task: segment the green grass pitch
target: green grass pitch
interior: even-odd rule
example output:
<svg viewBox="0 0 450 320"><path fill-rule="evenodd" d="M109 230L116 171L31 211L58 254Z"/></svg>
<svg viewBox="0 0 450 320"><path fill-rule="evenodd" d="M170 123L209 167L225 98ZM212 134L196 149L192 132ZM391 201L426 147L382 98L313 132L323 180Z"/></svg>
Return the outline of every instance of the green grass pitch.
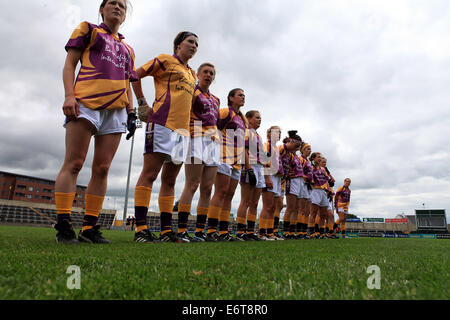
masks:
<svg viewBox="0 0 450 320"><path fill-rule="evenodd" d="M47 228L0 226L0 300L53 300L57 299L72 300L123 300L261 300L315 300L418 299L447 299L450 285L450 240L364 238L331 240L299 240L268 242L190 243L186 244L167 243L139 244L132 242L134 233L129 231L103 231L104 236L113 242L109 245L57 245L55 241L56 230ZM72 264L80 268L80 289L68 290L67 281L71 274L66 271ZM373 275L366 270L373 264L380 268L380 289L368 289L367 279Z"/></svg>

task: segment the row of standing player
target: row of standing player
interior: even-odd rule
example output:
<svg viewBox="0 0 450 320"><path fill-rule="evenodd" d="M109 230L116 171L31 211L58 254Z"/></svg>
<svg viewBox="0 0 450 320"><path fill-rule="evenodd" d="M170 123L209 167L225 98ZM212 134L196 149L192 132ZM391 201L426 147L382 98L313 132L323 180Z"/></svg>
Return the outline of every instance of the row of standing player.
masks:
<svg viewBox="0 0 450 320"><path fill-rule="evenodd" d="M174 41L174 54L161 54L136 70L134 65L135 53L118 31L120 26L125 20L129 2L124 0L103 0L99 10L104 23L97 25L84 21L76 28L66 46L67 56L63 72L65 95L63 110L66 119L64 123L66 130L66 149L64 163L56 179L55 198L58 217L56 240L61 243L76 243L80 241L92 243L110 243L102 235L97 224L107 187L108 172L123 133L128 130L127 140L134 135L137 117L133 105L131 82L139 104L139 118L147 122L144 160L143 168L135 188L135 214L137 231L134 242L153 242L155 238L148 229L147 216L153 184L161 172L161 186L158 199L161 215L161 228L160 241L182 241L188 234L183 231L194 192L200 185L200 199L197 209L197 216L207 217L213 231L215 220L223 230L223 218L228 216L242 165L235 162L244 150L225 138L219 142L216 138L215 129L247 130L249 122L239 109L246 103L243 89L233 89L228 96L228 108L219 109L220 100L209 92L209 87L215 78L215 67L209 63L203 64L198 71L198 84L194 72L187 63L197 52L199 41L197 35L187 31L178 33ZM214 163L191 164L185 166L187 183L180 201L180 216L179 235L172 231L172 214L175 182L186 156L198 158L192 140L197 140L205 147L220 149L219 144L232 145L232 154L218 155ZM71 223L71 209L74 199L78 175L83 166L92 136L95 136L94 160L92 166L92 175L86 191L86 210L82 227L77 239ZM152 107L148 106L141 85L141 79L147 76L153 76L155 86L155 100ZM200 136L193 136L191 122L198 117L204 125ZM256 178L246 152L244 169L252 183ZM188 146L189 155L176 153L177 145ZM80 61L81 68L75 82L75 69ZM210 201L212 183L216 185L214 195Z"/></svg>

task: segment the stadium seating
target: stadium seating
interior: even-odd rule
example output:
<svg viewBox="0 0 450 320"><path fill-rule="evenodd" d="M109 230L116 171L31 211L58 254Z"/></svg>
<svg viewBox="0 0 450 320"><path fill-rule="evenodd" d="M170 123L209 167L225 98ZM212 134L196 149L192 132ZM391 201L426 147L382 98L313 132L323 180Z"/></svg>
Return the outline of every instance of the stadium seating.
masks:
<svg viewBox="0 0 450 320"><path fill-rule="evenodd" d="M13 205L5 204L5 200L0 203L0 223L3 224L22 225L35 226L51 227L53 223L49 220L33 211L30 207L33 207L33 203L17 203ZM114 214L106 213L101 212L98 223L104 229L110 229L114 219ZM83 219L84 212L80 211L72 211L71 218L72 218L72 222L75 228L81 228ZM50 208L44 208L34 208L41 214L48 217L53 220L57 221L57 216L56 209Z"/></svg>

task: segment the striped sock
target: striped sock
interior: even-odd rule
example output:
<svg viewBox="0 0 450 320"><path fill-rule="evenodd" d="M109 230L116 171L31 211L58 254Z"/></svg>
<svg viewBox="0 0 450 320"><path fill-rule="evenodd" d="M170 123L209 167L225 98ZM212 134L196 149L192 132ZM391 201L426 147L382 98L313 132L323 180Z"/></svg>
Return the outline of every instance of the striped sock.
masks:
<svg viewBox="0 0 450 320"><path fill-rule="evenodd" d="M315 228L315 224L313 223L309 223L308 226L308 232L310 235L314 234Z"/></svg>
<svg viewBox="0 0 450 320"><path fill-rule="evenodd" d="M178 233L182 233L187 231L187 226L190 213L191 209L191 205L189 204L179 204L178 209L179 209L178 216Z"/></svg>
<svg viewBox="0 0 450 320"><path fill-rule="evenodd" d="M255 214L248 213L247 216L247 233L252 234L256 233L255 232L255 228L257 217Z"/></svg>
<svg viewBox="0 0 450 320"><path fill-rule="evenodd" d="M289 234L293 235L295 234L296 224L293 220L290 221L289 230Z"/></svg>
<svg viewBox="0 0 450 320"><path fill-rule="evenodd" d="M277 233L279 230L279 219L280 221L279 217L274 217L273 224L273 229L274 233Z"/></svg>
<svg viewBox="0 0 450 320"><path fill-rule="evenodd" d="M261 218L261 215L259 218L259 234L260 236L268 234L267 233L267 223L266 219Z"/></svg>
<svg viewBox="0 0 450 320"><path fill-rule="evenodd" d="M208 212L208 208L202 207L197 207L197 212L196 229L196 233L203 233L205 229L206 225L207 218Z"/></svg>
<svg viewBox="0 0 450 320"><path fill-rule="evenodd" d="M69 224L72 224L71 215L71 211L73 203L75 197L75 193L67 193L55 192L55 197L57 216L57 223L61 223L64 220L68 220Z"/></svg>
<svg viewBox="0 0 450 320"><path fill-rule="evenodd" d="M163 235L172 231L172 216L174 201L175 196L160 196L158 199L160 211L161 213L161 233L159 234Z"/></svg>
<svg viewBox="0 0 450 320"><path fill-rule="evenodd" d="M240 235L244 234L246 229L246 219L242 217L237 217L237 234Z"/></svg>
<svg viewBox="0 0 450 320"><path fill-rule="evenodd" d="M140 232L144 230L148 229L147 219L148 209L150 201L151 196L152 188L147 187L143 186L137 186L135 189L135 210L136 228L136 232Z"/></svg>
<svg viewBox="0 0 450 320"><path fill-rule="evenodd" d="M82 229L81 231L83 232L87 230L92 229L97 224L100 212L101 211L104 199L104 196L93 195L91 194L86 194L85 196L86 206L85 213L83 221Z"/></svg>
<svg viewBox="0 0 450 320"><path fill-rule="evenodd" d="M264 229L265 223L264 219L263 219L260 214L258 221L259 219L258 223L259 227L259 231L258 231L260 235L265 234L265 233Z"/></svg>
<svg viewBox="0 0 450 320"><path fill-rule="evenodd" d="M217 230L221 208L220 207L210 206L208 210L208 234L211 234L216 232Z"/></svg>
<svg viewBox="0 0 450 320"><path fill-rule="evenodd" d="M274 235L273 220L271 219L267 219L266 222L266 226L267 230L266 232L268 236L272 236Z"/></svg>
<svg viewBox="0 0 450 320"><path fill-rule="evenodd" d="M283 233L286 235L290 235L289 231L290 227L290 222L286 220L286 221L283 222Z"/></svg>
<svg viewBox="0 0 450 320"><path fill-rule="evenodd" d="M230 214L230 210L227 210L221 209L219 216L219 235L221 235L225 234L229 232L228 230Z"/></svg>

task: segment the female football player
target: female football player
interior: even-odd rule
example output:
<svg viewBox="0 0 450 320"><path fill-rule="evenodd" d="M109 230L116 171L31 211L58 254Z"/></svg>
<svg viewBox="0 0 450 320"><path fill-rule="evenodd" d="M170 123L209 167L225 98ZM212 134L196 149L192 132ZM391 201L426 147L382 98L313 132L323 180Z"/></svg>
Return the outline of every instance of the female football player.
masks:
<svg viewBox="0 0 450 320"><path fill-rule="evenodd" d="M197 73L198 83L195 89L193 103L190 118L190 132L191 138L190 142L188 160L185 165L185 173L186 179L184 189L179 202L178 225L178 237L191 241L206 241L204 233L212 187L216 176L218 164L220 163L220 145L219 136L217 130L217 123L219 115L220 100L210 92L209 88L215 79L216 71L214 66L210 63L203 63L198 69ZM187 225L188 219L191 209L192 198L200 185L200 197L197 206L196 234L192 239L187 232Z"/></svg>
<svg viewBox="0 0 450 320"><path fill-rule="evenodd" d="M124 0L103 0L99 9L103 22L99 25L83 22L76 28L66 46L67 55L63 71L63 80L65 91L65 99L62 110L66 118L64 126L66 130L64 163L56 179L55 188L55 199L58 218L56 239L58 243L76 243L80 241L92 243L110 243L102 236L97 223L107 189L107 179L110 166L120 142L122 134L129 130L128 139L134 134L136 127L136 118L129 81L136 81L137 77L134 65L134 51L124 40L123 35L119 33L119 28L126 18L129 2ZM86 192L85 214L82 227L77 240L72 227L70 213L75 196L77 177L85 162L92 136L94 136L95 143L91 177ZM75 81L75 70L80 61L81 68Z"/></svg>
<svg viewBox="0 0 450 320"><path fill-rule="evenodd" d="M174 39L173 54L162 54L149 61L137 70L139 80L132 85L138 99L140 119L147 122L144 161L143 167L135 189L135 211L137 231L135 235L134 242L152 242L154 237L147 228L147 215L153 184L161 170L161 186L158 199L160 212L161 230L159 241L164 242L183 242L172 229L172 212L174 204L174 190L176 179L183 163L188 156L190 115L196 83L195 73L188 64L189 60L193 58L197 51L199 42L197 35L188 31L182 31ZM155 99L152 108L148 106L142 88L141 79L151 75L154 79Z"/></svg>
<svg viewBox="0 0 450 320"><path fill-rule="evenodd" d="M264 150L262 140L256 130L260 127L261 121L261 117L260 112L253 110L246 113L246 117L249 123L249 129L245 139L245 155L249 160L249 166L242 171L241 178L241 200L237 212L237 219L238 223L237 238L240 240L260 240L255 234L255 228L257 216L257 208L262 189L266 186L267 179L272 188L272 183L269 176L264 176L264 168L262 163ZM246 230L244 227L246 224Z"/></svg>
<svg viewBox="0 0 450 320"><path fill-rule="evenodd" d="M328 206L329 206L328 196L327 192L331 178L327 175L325 170L321 164L322 155L317 152L312 154L310 159L312 163L313 167L312 191L311 194L311 211L309 219L309 231L310 235L314 234L314 228L316 216L319 215L319 228L320 237L324 237L324 227L327 215Z"/></svg>
<svg viewBox="0 0 450 320"><path fill-rule="evenodd" d="M303 144L301 137L297 135L297 131L288 131L289 136L283 140L285 142L280 146L279 150L284 172L286 183L285 191L286 195L286 211L283 218L283 226L284 232L283 236L287 239L295 239L295 230L297 218L301 183L301 178L303 174L302 168L299 157L295 153Z"/></svg>
<svg viewBox="0 0 450 320"><path fill-rule="evenodd" d="M280 237L274 235L274 217L276 206L276 202L279 197L281 197L281 180L283 173L283 168L276 143L280 141L281 131L279 126L271 126L267 132L267 137L268 141L266 142L264 150L270 160L265 169L266 182L266 186L262 192L262 198L263 206L260 215L260 232L259 236L264 240L285 240Z"/></svg>
<svg viewBox="0 0 450 320"><path fill-rule="evenodd" d="M347 177L344 181L344 185L338 188L335 195L335 206L337 213L339 217L338 221L336 221L336 226L339 226L341 233L343 238L347 238L346 233L345 235L346 229L345 223L346 219L346 215L348 214L348 210L350 201L351 191L349 187L351 183L351 179Z"/></svg>
<svg viewBox="0 0 450 320"><path fill-rule="evenodd" d="M244 114L242 114L241 109L245 103L245 95L243 89L237 88L230 91L228 95L228 108L223 108L219 110L219 118L217 126L220 131L222 144L220 162L214 184L214 193L208 209L208 229L206 241L235 241L236 239L229 234L228 229L232 200L241 175L241 170L244 165L246 169L251 168L248 159L245 155L245 135L248 128L248 121ZM220 236L216 233L219 225Z"/></svg>

